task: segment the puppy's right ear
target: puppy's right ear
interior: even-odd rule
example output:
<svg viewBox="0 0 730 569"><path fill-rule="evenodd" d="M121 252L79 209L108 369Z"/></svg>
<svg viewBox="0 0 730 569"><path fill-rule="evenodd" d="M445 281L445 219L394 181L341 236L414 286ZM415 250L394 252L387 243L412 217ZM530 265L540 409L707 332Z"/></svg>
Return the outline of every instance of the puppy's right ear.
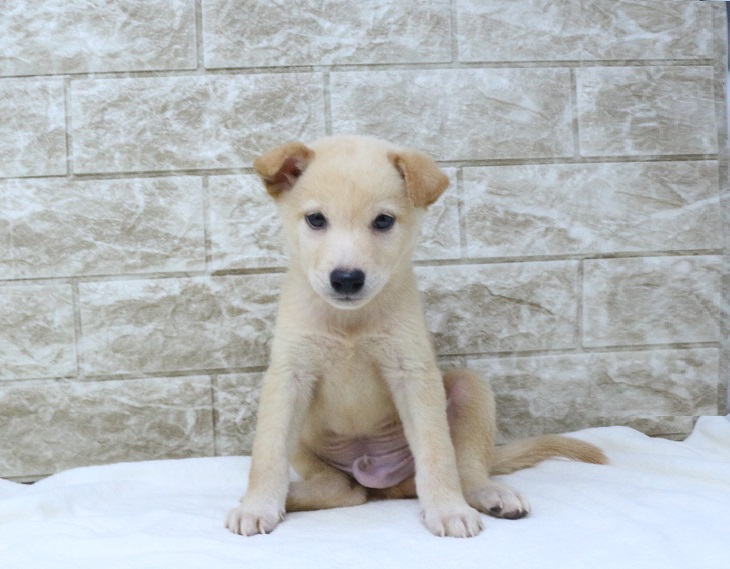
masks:
<svg viewBox="0 0 730 569"><path fill-rule="evenodd" d="M300 142L289 142L255 159L253 165L254 169L262 180L268 193L275 199L280 197L282 193L292 188L311 161L315 152Z"/></svg>

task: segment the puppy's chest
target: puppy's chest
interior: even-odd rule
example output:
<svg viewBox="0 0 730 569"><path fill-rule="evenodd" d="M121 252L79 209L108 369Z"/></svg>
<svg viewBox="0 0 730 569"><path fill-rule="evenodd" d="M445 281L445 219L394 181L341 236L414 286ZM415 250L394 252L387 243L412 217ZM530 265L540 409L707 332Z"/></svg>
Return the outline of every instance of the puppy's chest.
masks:
<svg viewBox="0 0 730 569"><path fill-rule="evenodd" d="M340 351L325 367L318 381L311 407L310 419L315 430L332 432L344 435L359 435L371 433L385 422L396 419L397 415L388 386L382 376L377 362L364 350L355 345L351 349Z"/></svg>

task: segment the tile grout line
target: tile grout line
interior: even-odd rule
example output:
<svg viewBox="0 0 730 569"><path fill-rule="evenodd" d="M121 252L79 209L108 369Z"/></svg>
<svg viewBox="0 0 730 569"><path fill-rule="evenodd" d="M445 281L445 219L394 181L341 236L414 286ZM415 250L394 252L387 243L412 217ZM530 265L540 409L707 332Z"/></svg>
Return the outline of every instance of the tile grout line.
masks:
<svg viewBox="0 0 730 569"><path fill-rule="evenodd" d="M217 374L210 374L210 392L211 414L213 441L213 456L219 456L218 442L219 436L218 398L218 393L219 383Z"/></svg>
<svg viewBox="0 0 730 569"><path fill-rule="evenodd" d="M584 326L583 320L584 316L585 282L585 259L578 260L577 288L576 292L577 296L576 301L577 314L576 329L576 339L575 344L577 353L585 353Z"/></svg>
<svg viewBox="0 0 730 569"><path fill-rule="evenodd" d="M464 167L481 167L559 165L623 164L704 162L717 161L722 157L719 153L711 154L688 154L640 155L582 156L576 157L570 156L543 158L474 159L468 160L446 160L434 158L440 166L457 168ZM233 166L222 168L200 168L194 169L148 170L89 173L72 173L71 178L78 181L92 181L134 179L151 179L177 177L228 175L247 175L255 173L252 166ZM68 173L58 175L14 176L0 177L0 183L17 180L48 180L69 178Z"/></svg>
<svg viewBox="0 0 730 569"><path fill-rule="evenodd" d="M715 107L716 117L719 130L718 134L721 212L724 220L730 220L730 174L729 170L730 154L728 126L728 102L729 87L727 83L729 77L728 70L728 51L730 44L730 4L712 6L713 35L712 52L722 54L722 59L715 59L714 71ZM730 277L728 271L730 267L730 228L727 223L723 223L724 251L723 267L720 292L722 305L720 317L720 338L721 344L719 368L720 379L718 383L718 413L727 414L730 410L730 383L721 379L730 377L730 307ZM717 104L718 98L724 104Z"/></svg>
<svg viewBox="0 0 730 569"><path fill-rule="evenodd" d="M73 141L72 120L71 109L72 105L71 98L71 78L67 75L64 79L64 101L65 123L66 163L66 175L62 178L74 180L73 161Z"/></svg>
<svg viewBox="0 0 730 569"><path fill-rule="evenodd" d="M71 283L72 299L73 304L74 334L75 337L74 342L76 353L76 374L75 379L80 381L85 380L83 352L82 348L83 344L83 332L81 316L81 308L79 284L78 279L73 279Z"/></svg>
<svg viewBox="0 0 730 569"><path fill-rule="evenodd" d="M331 91L330 70L325 68L322 72L324 106L325 134L329 136L333 134L332 127L332 122Z"/></svg>
<svg viewBox="0 0 730 569"><path fill-rule="evenodd" d="M465 193L463 177L463 168L458 168L456 173L457 175L457 212L459 224L460 264L464 262L469 257L468 252L467 226L466 215Z"/></svg>
<svg viewBox="0 0 730 569"><path fill-rule="evenodd" d="M580 148L580 124L579 119L578 96L577 74L575 69L570 69L570 96L572 117L573 149L575 159L578 160L582 158Z"/></svg>
<svg viewBox="0 0 730 569"><path fill-rule="evenodd" d="M706 67L714 65L715 61L712 57L700 58L651 59L577 60L481 61L406 62L334 64L328 66L332 72L341 72L418 71L453 70L451 71L502 69L587 68L636 67ZM314 73L323 64L314 62L310 64L294 65L245 67L198 67L203 53L197 56L195 68L177 68L142 70L124 70L72 72L67 74L72 80L138 79L151 78L190 77L202 74L210 76L222 75L227 76L286 74L299 73ZM33 80L56 77L60 75L56 73L40 73L32 75L3 75L0 79L7 80ZM196 29L196 52L204 50L204 41L201 29L200 35L201 49L199 50Z"/></svg>
<svg viewBox="0 0 730 569"><path fill-rule="evenodd" d="M527 257L485 257L419 260L414 261L414 267L483 266L514 264L526 264L589 260L624 260L650 258L690 257L707 256L722 256L723 249L692 250L646 251L566 254L562 255L546 255ZM124 273L89 275L73 275L46 277L0 279L0 288L4 287L51 284L70 284L74 279L81 283L91 282L96 283L122 281L178 279L207 277L214 278L223 278L227 277L282 274L286 272L286 266L276 267L231 269L210 272L206 270L137 273Z"/></svg>
<svg viewBox="0 0 730 569"><path fill-rule="evenodd" d="M575 347L549 349L519 350L473 352L446 354L437 354L437 358L467 358L468 360L481 359L528 358L542 357L569 356L579 357L591 354L615 354L633 352L647 353L673 351L685 351L707 349L720 350L720 342L683 342L681 343L644 344L623 344L589 347L585 348L581 351L576 351Z"/></svg>
<svg viewBox="0 0 730 569"><path fill-rule="evenodd" d="M457 0L450 0L450 32L451 46L450 44L451 52L451 63L454 64L459 63L459 54L458 31L458 13Z"/></svg>
<svg viewBox="0 0 730 569"><path fill-rule="evenodd" d="M181 370L155 371L147 371L141 370L130 372L84 373L82 378L75 375L59 376L33 376L2 380L0 385L18 383L27 384L33 382L47 382L62 379L68 379L86 383L121 381L136 381L153 379L180 380L205 376L217 376L251 374L260 374L266 371L267 365L257 365L255 366L242 366L227 368L208 368Z"/></svg>
<svg viewBox="0 0 730 569"><path fill-rule="evenodd" d="M577 357L593 354L616 354L634 352L643 353L666 352L685 352L693 350L721 350L720 342L683 342L681 343L644 344L631 344L588 347L579 352L573 347L567 348L470 352L436 354L437 360L444 363L470 361L481 359L529 358L571 356ZM114 374L83 374L83 377L63 376L30 377L2 380L0 385L25 384L53 381L64 379L88 383L120 381L135 381L153 379L162 379L175 381L204 376L214 377L265 373L267 365L260 366L208 369L199 369L151 372L142 371Z"/></svg>
<svg viewBox="0 0 730 569"><path fill-rule="evenodd" d="M204 255L204 273L209 275L212 262L212 249L211 232L210 209L209 182L209 176L202 176L202 196L203 218L203 233Z"/></svg>
<svg viewBox="0 0 730 569"><path fill-rule="evenodd" d="M0 288L4 287L51 284L69 284L75 279L82 283L94 283L117 282L147 280L188 279L208 277L213 278L221 278L241 276L272 275L285 273L286 268L282 267L239 269L209 272L202 270L138 273L124 273L89 275L70 275L54 277L0 279Z"/></svg>
<svg viewBox="0 0 730 569"><path fill-rule="evenodd" d="M195 74L205 74L206 72L205 66L203 28L203 15L202 0L195 0L195 38L196 60L196 65Z"/></svg>

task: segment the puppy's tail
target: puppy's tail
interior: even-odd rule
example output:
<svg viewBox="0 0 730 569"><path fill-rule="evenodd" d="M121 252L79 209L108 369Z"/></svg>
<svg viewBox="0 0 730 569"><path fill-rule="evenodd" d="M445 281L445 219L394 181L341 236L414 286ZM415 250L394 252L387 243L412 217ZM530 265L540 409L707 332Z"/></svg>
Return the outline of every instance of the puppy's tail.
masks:
<svg viewBox="0 0 730 569"><path fill-rule="evenodd" d="M511 473L518 470L531 467L547 459L558 457L595 464L607 464L608 460L604 453L596 446L579 440L559 435L546 435L530 438L499 446L495 450L495 462L490 470L490 474L498 475Z"/></svg>

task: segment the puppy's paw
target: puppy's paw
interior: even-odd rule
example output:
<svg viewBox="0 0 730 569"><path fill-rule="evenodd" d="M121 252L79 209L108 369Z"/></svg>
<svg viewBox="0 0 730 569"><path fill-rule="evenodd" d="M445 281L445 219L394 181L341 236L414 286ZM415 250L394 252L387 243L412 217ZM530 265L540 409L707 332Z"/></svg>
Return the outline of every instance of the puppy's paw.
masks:
<svg viewBox="0 0 730 569"><path fill-rule="evenodd" d="M465 497L469 505L484 513L495 517L507 519L518 519L526 516L530 510L529 502L519 493L510 487L490 481L490 484L466 492Z"/></svg>
<svg viewBox="0 0 730 569"><path fill-rule="evenodd" d="M269 506L255 506L249 505L244 501L240 505L229 512L226 523L226 528L232 532L244 536L250 536L258 534L268 534L277 526L284 516L284 510L280 508Z"/></svg>
<svg viewBox="0 0 730 569"><path fill-rule="evenodd" d="M464 504L464 506L454 507L446 509L434 509L424 510L423 515L423 519L426 526L434 535L442 537L473 537L480 533L483 528L480 513L474 509Z"/></svg>

